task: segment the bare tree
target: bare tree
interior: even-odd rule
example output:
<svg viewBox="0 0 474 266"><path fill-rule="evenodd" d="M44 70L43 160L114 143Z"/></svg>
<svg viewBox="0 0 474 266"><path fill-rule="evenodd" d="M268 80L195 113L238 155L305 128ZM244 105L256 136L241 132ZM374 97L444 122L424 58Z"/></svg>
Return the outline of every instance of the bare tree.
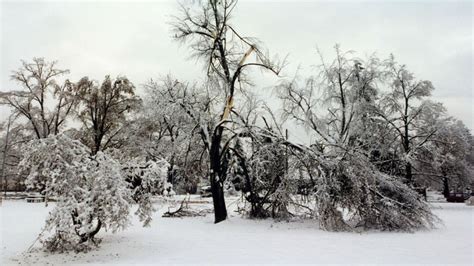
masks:
<svg viewBox="0 0 474 266"><path fill-rule="evenodd" d="M181 15L176 18L172 25L175 33L175 39L189 44L193 51L193 55L206 62L207 75L225 95L223 102L224 107L220 113L219 120L209 134L210 179L215 215L215 223L225 220L227 216L224 196L223 185L226 175L223 162L224 158L221 144L224 137L225 124L229 122L229 118L232 109L237 88L246 85L245 72L249 67L258 67L272 72L278 75L282 65L275 63L260 49L255 40L242 36L231 24L231 15L237 3L237 0L209 0L187 6L181 5ZM255 55L254 60L250 60L250 55Z"/></svg>
<svg viewBox="0 0 474 266"><path fill-rule="evenodd" d="M77 105L77 99L75 96L75 85L68 80L61 84L56 79L68 74L69 70L61 70L56 67L57 62L48 62L41 58L33 58L32 62L22 61L22 67L11 75L11 79L18 82L23 89L0 93L0 103L8 106L12 108L14 112L27 119L37 139L48 137L51 134L55 135L59 133L61 129L64 125L68 116L72 113Z"/></svg>
<svg viewBox="0 0 474 266"><path fill-rule="evenodd" d="M99 150L104 150L110 146L116 144L117 137L124 128L126 120L126 112L136 108L140 101L139 97L135 95L134 91L135 87L126 77L120 77L113 81L109 76L106 76L104 81L100 86L95 82L86 77L82 78L77 84L78 95L81 105L79 116L82 122L86 132L86 141L92 150L92 154L96 154Z"/></svg>

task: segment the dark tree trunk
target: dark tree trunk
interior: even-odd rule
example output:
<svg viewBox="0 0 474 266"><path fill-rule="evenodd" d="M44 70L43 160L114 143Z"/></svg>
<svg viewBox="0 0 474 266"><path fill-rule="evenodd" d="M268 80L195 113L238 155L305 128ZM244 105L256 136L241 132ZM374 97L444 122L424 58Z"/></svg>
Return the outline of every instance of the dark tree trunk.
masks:
<svg viewBox="0 0 474 266"><path fill-rule="evenodd" d="M445 198L448 198L450 193L449 190L449 186L448 179L449 178L445 177L443 179L443 194Z"/></svg>
<svg viewBox="0 0 474 266"><path fill-rule="evenodd" d="M215 173L211 173L211 188L213 200L215 219L215 223L219 223L227 218L227 212L225 202L223 187L221 182L216 180L217 175Z"/></svg>
<svg viewBox="0 0 474 266"><path fill-rule="evenodd" d="M412 184L413 182L412 165L410 162L406 162L405 167L405 182L408 184ZM410 151L410 143L408 133L408 127L406 124L405 129L405 133L403 143L405 154L408 155Z"/></svg>
<svg viewBox="0 0 474 266"><path fill-rule="evenodd" d="M215 219L215 223L219 223L227 218L227 212L225 202L223 186L225 174L222 170L221 162L220 145L221 140L222 136L223 128L220 126L216 131L212 138L210 150L210 171L211 169L210 178L211 190L212 194L214 209Z"/></svg>
<svg viewBox="0 0 474 266"><path fill-rule="evenodd" d="M76 233L80 238L81 239L81 243L91 240L93 241L94 236L99 232L102 227L102 223L100 219L98 217L97 219L97 224L95 228L91 232L82 234L77 231L77 228L75 229ZM77 220L78 216L78 214L76 210L74 210L71 215L72 215L72 220L74 225L78 225L80 226L82 224L80 220ZM91 217L90 216L90 221L91 221L95 218Z"/></svg>
<svg viewBox="0 0 474 266"><path fill-rule="evenodd" d="M88 234L88 239L93 240L95 235L99 232L102 227L102 223L100 219L98 217L97 219L97 224L95 229Z"/></svg>
<svg viewBox="0 0 474 266"><path fill-rule="evenodd" d="M412 184L413 180L412 170L412 166L410 162L407 162L406 165L405 177L407 184Z"/></svg>
<svg viewBox="0 0 474 266"><path fill-rule="evenodd" d="M411 146L409 134L409 126L410 124L408 119L409 109L409 99L405 92L405 87L403 83L402 81L402 83L403 91L405 99L405 107L403 120L404 122L404 126L403 145L406 156L407 155L409 154L411 150ZM408 184L412 184L413 182L412 170L412 166L410 162L406 163L405 171L405 175L406 183Z"/></svg>

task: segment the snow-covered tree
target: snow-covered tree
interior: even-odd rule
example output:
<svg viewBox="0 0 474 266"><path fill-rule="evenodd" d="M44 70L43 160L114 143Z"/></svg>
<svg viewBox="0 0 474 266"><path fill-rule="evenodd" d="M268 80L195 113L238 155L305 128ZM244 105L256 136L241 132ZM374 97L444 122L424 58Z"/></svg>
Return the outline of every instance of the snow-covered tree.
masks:
<svg viewBox="0 0 474 266"><path fill-rule="evenodd" d="M270 217L280 219L289 217L290 213L288 209L290 204L293 203L292 194L296 193L296 183L290 179L294 172L288 162L288 150L285 144L286 139L283 135L282 127L268 106L248 91L244 96L245 102L239 111L233 109L234 122L227 133L228 140L225 144L225 148L227 161L228 181L236 191L240 191L249 208L242 208L250 218L265 218Z"/></svg>
<svg viewBox="0 0 474 266"><path fill-rule="evenodd" d="M474 165L471 157L474 151L474 139L471 133L461 121L453 118L443 119L441 123L437 122L433 123L441 124L434 137L418 151L416 160L414 166L415 169L414 174L417 178L419 183L436 188L442 188L446 193L452 190L458 190L460 193L464 188L469 187L474 183ZM435 116L434 119L440 119Z"/></svg>
<svg viewBox="0 0 474 266"><path fill-rule="evenodd" d="M392 131L396 136L396 149L400 151L399 156L404 164L404 174L405 182L414 184L413 165L417 152L434 137L439 127L439 123L432 124L423 122L422 116L428 112L438 115L445 112L441 105L427 100L434 88L431 82L427 80L418 80L405 66L397 63L393 55L385 62L385 78L384 82L388 84L389 92L384 94L380 99L377 114L381 118L391 127ZM436 112L431 112L436 109Z"/></svg>
<svg viewBox="0 0 474 266"><path fill-rule="evenodd" d="M21 147L25 143L34 138L31 133L29 126L18 122L15 116L12 115L5 123L0 124L0 149L1 167L0 171L2 179L2 188L6 190L13 189L20 191L24 189L24 176L18 174L18 165L21 160L23 155Z"/></svg>
<svg viewBox="0 0 474 266"><path fill-rule="evenodd" d="M58 79L70 72L67 70L57 69L57 61L49 62L42 58L33 58L32 62L22 61L22 67L16 71L11 75L12 80L16 81L22 88L22 90L11 90L7 92L0 92L0 104L6 105L12 108L13 112L19 115L28 121L27 123L33 132L33 135L37 138L45 138L52 134L58 134L65 125L68 117L72 114L77 105L77 101L75 85L67 79L62 83Z"/></svg>
<svg viewBox="0 0 474 266"><path fill-rule="evenodd" d="M202 138L200 123L198 117L205 116L204 108L207 101L205 95L197 95L169 76L156 81L152 80L145 85L145 95L142 107L132 126L133 132L128 138L129 144L122 148L130 149L133 154L144 156L154 159L164 158L169 164L168 181L173 183L175 190L188 193L195 193L198 185L202 179L206 179L208 171L207 166L207 153ZM193 117L188 114L186 110L190 110L197 116Z"/></svg>
<svg viewBox="0 0 474 266"><path fill-rule="evenodd" d="M21 164L22 169L28 173L27 184L29 188L42 190L46 199L53 198L57 201L55 208L47 218L46 227L47 231L54 230L53 235L44 243L49 251L60 251L70 249L80 249L87 246L82 244L89 242L94 242L94 237L102 227L114 231L125 228L129 222L129 213L131 194L125 181L121 176L119 164L103 153L98 153L94 156L90 156L90 150L77 140L73 140L62 134L31 143Z"/></svg>
<svg viewBox="0 0 474 266"><path fill-rule="evenodd" d="M118 138L123 130L127 125L126 113L136 108L140 101L139 97L135 95L135 86L125 77L119 77L113 81L109 76L106 76L100 87L96 82L91 80L87 77L82 78L77 84L78 95L81 105L79 117L83 124L85 136L84 140L91 148L93 154L111 147L120 145L122 140Z"/></svg>
<svg viewBox="0 0 474 266"><path fill-rule="evenodd" d="M169 163L164 160L152 161L154 160L144 161L137 158L122 164L121 170L132 191L132 197L137 204L138 202L138 208L135 214L138 215L139 219L143 222L145 226L149 225L152 213L155 211L152 201L151 196L156 195L173 196L174 192L171 184L167 182Z"/></svg>
<svg viewBox="0 0 474 266"><path fill-rule="evenodd" d="M39 139L58 134L64 130L68 120L73 115L78 103L76 95L76 91L75 84L67 80L62 80L69 72L69 70L58 69L56 61L49 62L42 58L33 58L31 62L22 61L22 66L11 75L11 79L17 83L20 87L19 89L13 88L2 88L9 90L5 92L0 92L0 105L4 105L10 108L11 112L10 117L14 121L10 127L10 132L8 142L2 140L3 151L6 155L2 169L4 175L9 177L10 181L15 180L17 189L23 189L22 184L25 178L21 175L17 175L17 171L18 163L22 160L23 153L20 147L21 144L34 138Z"/></svg>
<svg viewBox="0 0 474 266"><path fill-rule="evenodd" d="M282 85L280 95L284 102L285 115L309 129L310 134L314 134L316 142L308 147L301 146L294 150L302 160L311 160L313 164L302 162L303 170L315 179L314 193L316 204L316 212L321 227L327 230L352 230L357 228L391 230L410 230L432 227L437 219L431 212L427 204L423 202L415 192L395 178L381 172L370 160L374 132L368 129L372 128L373 102L369 95L376 95L366 91L374 89L376 73L369 73L377 70L370 67L365 69L358 59L349 57L336 46L336 59L330 64L323 63L320 72L302 85L296 80ZM319 107L326 106L326 110ZM348 215L343 214L344 210Z"/></svg>
<svg viewBox="0 0 474 266"><path fill-rule="evenodd" d="M240 132L239 136L235 140L228 153L229 159L229 179L237 190L242 192L244 198L250 204L249 217L256 218L264 218L268 217L279 218L283 218L288 216L288 206L291 193L296 192L289 187L294 185L289 183L288 176L288 158L286 146L280 142L283 138L273 138L272 135L257 129L247 128L248 130Z"/></svg>
<svg viewBox="0 0 474 266"><path fill-rule="evenodd" d="M205 62L206 73L208 78L212 80L211 84L218 88L221 107L219 111L219 118L212 129L208 131L208 145L211 192L213 196L215 223L226 220L227 214L225 203L223 185L226 178L226 162L222 145L226 140L225 132L234 104L237 88L243 88L249 82L246 78L246 72L250 69L255 67L270 71L278 75L282 65L277 64L265 54L254 39L243 37L232 24L232 13L237 3L237 0L210 1L200 1L186 5L182 5L181 13L173 23L174 36L176 40L189 44L193 55Z"/></svg>
<svg viewBox="0 0 474 266"><path fill-rule="evenodd" d="M69 250L84 251L88 249L91 243L96 243L94 236L103 228L113 232L126 228L130 222L129 216L131 204L136 202L140 205L137 213L144 223L148 225L153 209L149 200L149 194L154 191L150 188L158 188L162 194L167 188L163 180L167 168L165 163L151 163L145 167L140 175L141 179L140 184L132 186L133 182L124 177L122 165L108 155L102 152L91 155L90 149L79 141L70 138L63 134L34 141L25 146L25 156L20 164L20 169L28 175L27 184L30 189L42 191L46 199L53 199L57 202L46 221L45 230L52 233L43 237L44 245L50 251L62 251ZM131 171L129 166L127 172Z"/></svg>

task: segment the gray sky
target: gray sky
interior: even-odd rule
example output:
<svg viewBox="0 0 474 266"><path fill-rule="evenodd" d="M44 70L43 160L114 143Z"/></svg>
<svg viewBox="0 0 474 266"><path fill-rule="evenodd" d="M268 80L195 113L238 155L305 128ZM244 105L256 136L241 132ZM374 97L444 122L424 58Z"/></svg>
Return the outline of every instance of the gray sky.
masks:
<svg viewBox="0 0 474 266"><path fill-rule="evenodd" d="M344 50L355 50L360 57L375 52L383 59L393 52L398 61L405 64L418 78L431 80L435 86L434 99L443 102L451 114L463 120L469 128L474 129L473 66L473 48L472 44L473 6L472 1L373 1L369 2L347 1L240 1L234 16L234 24L246 36L258 37L271 52L284 56L288 54L289 66L284 70L287 77L292 75L300 64L304 72L311 72L311 66L319 63L316 47L320 48L327 59L331 58L334 44L339 43ZM0 90L4 91L19 88L9 78L11 71L20 67L20 59L28 60L35 56L59 61L59 66L70 70L73 81L85 75L101 81L107 73L113 76L126 75L138 86L151 78L172 74L181 79L194 80L202 76L202 66L193 60L188 60L188 49L172 41L168 23L176 10L177 4L173 1L11 1L1 1L1 47ZM257 85L266 86L278 81L266 75L258 79ZM0 118L5 119L7 109L0 109Z"/></svg>

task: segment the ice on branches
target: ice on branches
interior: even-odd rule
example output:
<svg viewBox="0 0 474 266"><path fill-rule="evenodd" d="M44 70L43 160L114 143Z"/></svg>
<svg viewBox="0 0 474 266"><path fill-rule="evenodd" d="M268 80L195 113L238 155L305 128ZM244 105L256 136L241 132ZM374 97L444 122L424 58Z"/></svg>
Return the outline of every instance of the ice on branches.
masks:
<svg viewBox="0 0 474 266"><path fill-rule="evenodd" d="M137 213L146 225L150 222L153 209L149 198L151 193L157 193L166 194L171 192L170 186L165 182L167 165L166 161L148 162L142 170L140 185L133 185L138 179L131 180L124 177L124 169L121 164L102 151L90 156L90 149L79 141L74 140L63 134L33 141L26 146L25 156L20 165L20 169L28 174L26 183L30 189L39 190L48 199L54 199L57 203L47 219L45 229L53 234L43 240L46 248L51 251L59 251L72 250L81 251L89 249L91 244L97 244L94 237L102 228L113 232L124 229L129 225L131 204L137 202L139 206ZM128 167L132 172L141 167Z"/></svg>

